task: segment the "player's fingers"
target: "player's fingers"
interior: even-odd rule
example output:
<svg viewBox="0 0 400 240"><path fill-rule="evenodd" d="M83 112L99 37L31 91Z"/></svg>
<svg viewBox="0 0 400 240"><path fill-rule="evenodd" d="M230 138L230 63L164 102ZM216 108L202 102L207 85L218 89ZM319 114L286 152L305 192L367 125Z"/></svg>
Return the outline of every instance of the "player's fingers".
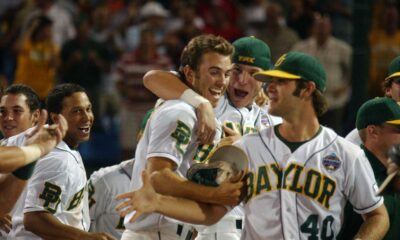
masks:
<svg viewBox="0 0 400 240"><path fill-rule="evenodd" d="M34 135L40 131L44 126L47 120L47 111L45 110L41 110L38 120L37 124L36 125L30 133L25 133L26 137L30 137Z"/></svg>
<svg viewBox="0 0 400 240"><path fill-rule="evenodd" d="M232 129L226 126L223 126L224 131L227 137L228 136L237 136L241 134L235 130Z"/></svg>
<svg viewBox="0 0 400 240"><path fill-rule="evenodd" d="M118 212L121 217L124 217L130 213L136 210L135 207L131 206L127 207L126 208L119 211Z"/></svg>
<svg viewBox="0 0 400 240"><path fill-rule="evenodd" d="M59 114L56 114L54 117L54 121L58 126L58 127L63 135L65 134L68 128L68 124L66 120L63 115Z"/></svg>
<svg viewBox="0 0 400 240"><path fill-rule="evenodd" d="M244 171L240 171L239 173L234 176L231 177L230 180L232 183L240 182L243 178L245 174L245 173Z"/></svg>
<svg viewBox="0 0 400 240"><path fill-rule="evenodd" d="M132 202L128 200L129 201L125 201L117 205L116 208L117 211L120 211L126 208L127 207L132 205Z"/></svg>
<svg viewBox="0 0 400 240"><path fill-rule="evenodd" d="M128 192L120 194L115 197L116 200L121 200L129 198L129 199L132 198L133 192Z"/></svg>

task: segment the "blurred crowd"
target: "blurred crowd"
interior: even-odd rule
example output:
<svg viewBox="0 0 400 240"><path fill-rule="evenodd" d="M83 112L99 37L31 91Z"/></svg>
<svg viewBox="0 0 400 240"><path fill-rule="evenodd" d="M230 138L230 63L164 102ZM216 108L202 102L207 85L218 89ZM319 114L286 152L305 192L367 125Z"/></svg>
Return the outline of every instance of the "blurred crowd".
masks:
<svg viewBox="0 0 400 240"><path fill-rule="evenodd" d="M254 35L267 43L271 49L273 62L290 49L314 55L326 68L328 78L326 94L330 107L321 123L333 128L341 135L347 133L342 128L348 104L355 86L351 87L353 22L353 0L328 1L324 0L209 0L195 1L163 0L157 1L135 0L1 0L0 5L0 83L2 87L15 83L27 84L35 90L43 101L51 89L58 83L77 83L85 88L93 104L95 122L93 131L101 134L110 130L117 131L116 139L106 139L119 143L120 159L132 158L136 144L135 135L139 132L141 120L154 104L156 97L143 86L142 77L150 69L178 69L180 53L188 40L202 33L211 33L222 36L231 42L243 36ZM364 81L368 88L368 97L382 96L380 84L386 75L389 61L400 54L399 10L397 1L374 1L371 16L372 22L369 35L370 55L369 79Z"/></svg>

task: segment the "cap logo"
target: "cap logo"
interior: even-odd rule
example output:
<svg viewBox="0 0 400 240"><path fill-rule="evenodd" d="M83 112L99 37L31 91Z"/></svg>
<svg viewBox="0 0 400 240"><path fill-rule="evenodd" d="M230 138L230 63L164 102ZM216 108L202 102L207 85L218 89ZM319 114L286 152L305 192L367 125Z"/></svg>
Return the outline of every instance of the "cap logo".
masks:
<svg viewBox="0 0 400 240"><path fill-rule="evenodd" d="M254 65L255 58L251 57L243 56L239 56L239 61L244 62L253 63Z"/></svg>
<svg viewBox="0 0 400 240"><path fill-rule="evenodd" d="M277 67L282 64L282 61L283 63L286 57L286 54L284 54L276 61L275 66L276 67Z"/></svg>

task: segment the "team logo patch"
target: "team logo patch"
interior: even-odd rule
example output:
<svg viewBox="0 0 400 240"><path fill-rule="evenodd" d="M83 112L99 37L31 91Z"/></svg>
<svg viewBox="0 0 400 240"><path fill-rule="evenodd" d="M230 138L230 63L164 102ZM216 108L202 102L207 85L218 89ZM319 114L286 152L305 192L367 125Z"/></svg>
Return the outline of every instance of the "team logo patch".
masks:
<svg viewBox="0 0 400 240"><path fill-rule="evenodd" d="M337 157L335 153L332 153L328 155L324 157L323 156L322 163L326 170L328 170L330 172L336 171L341 165L341 160Z"/></svg>
<svg viewBox="0 0 400 240"><path fill-rule="evenodd" d="M262 114L261 117L261 121L262 125L267 126L267 127L272 125L272 124L267 114Z"/></svg>

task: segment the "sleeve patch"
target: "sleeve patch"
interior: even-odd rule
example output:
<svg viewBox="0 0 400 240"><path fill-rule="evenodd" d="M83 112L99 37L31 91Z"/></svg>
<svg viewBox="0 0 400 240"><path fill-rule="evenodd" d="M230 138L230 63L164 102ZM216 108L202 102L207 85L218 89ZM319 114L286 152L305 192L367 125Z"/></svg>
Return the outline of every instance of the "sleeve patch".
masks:
<svg viewBox="0 0 400 240"><path fill-rule="evenodd" d="M178 152L182 154L185 152L188 145L191 139L191 135L192 133L190 128L183 122L179 120L178 119L177 124L175 131L170 136L177 140L176 141L175 147Z"/></svg>
<svg viewBox="0 0 400 240"><path fill-rule="evenodd" d="M45 186L43 191L39 196L40 199L44 200L44 204L43 205L47 210L53 214L57 211L58 206L61 201L61 196L62 190L59 186L49 182L45 182Z"/></svg>

